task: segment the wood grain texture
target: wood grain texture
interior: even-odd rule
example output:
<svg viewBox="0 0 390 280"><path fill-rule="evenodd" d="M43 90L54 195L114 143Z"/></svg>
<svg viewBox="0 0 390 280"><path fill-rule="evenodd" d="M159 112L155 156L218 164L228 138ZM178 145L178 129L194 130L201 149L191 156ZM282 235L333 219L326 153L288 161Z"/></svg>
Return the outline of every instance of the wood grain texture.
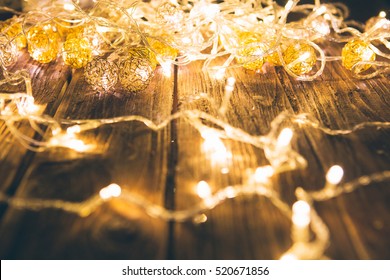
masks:
<svg viewBox="0 0 390 280"><path fill-rule="evenodd" d="M27 70L30 74L34 91L33 95L35 99L36 104L42 106L41 110L49 115L51 111L55 110L61 101L69 79L71 74L69 68L62 65L53 63L45 65L42 65L32 60L27 52L23 52L19 57L17 63L8 70L12 72L23 69ZM7 193L12 194L18 186L27 168L35 154L26 150L25 148L16 142L14 137L10 133L3 122L0 125L0 172L1 176L0 185L0 190ZM24 85L13 86L9 85L3 85L0 89L1 92L9 93L16 92L23 92L25 89ZM29 137L38 137L27 123L18 124L19 131Z"/></svg>
<svg viewBox="0 0 390 280"><path fill-rule="evenodd" d="M13 181L15 196L27 197L58 198L73 201L79 201L87 198L109 183L114 182L153 202L171 209L186 209L200 201L195 191L196 184L201 180L207 181L214 192L226 186L246 182L246 171L268 163L263 151L250 145L224 140L224 144L231 155L223 164L211 160L201 149L203 139L196 130L180 118L158 133L152 132L139 123L125 123L107 126L83 134L82 139L95 143L99 148L96 153L81 155L61 148L38 154L19 149L3 127L0 131L1 148L0 174L5 178L0 185L5 192ZM206 213L208 220L201 224L190 221L183 223L169 223L148 217L143 211L117 201L110 202L85 219L60 211L47 210L39 212L23 211L8 207L0 223L0 254L1 258L96 259L273 259L278 258L291 244L290 220L264 197L241 197L227 202ZM389 77L380 77L369 80L357 80L337 62L328 63L323 75L313 82L299 82L290 77L283 69L266 66L266 73L258 74L241 69L230 69L226 75L235 77L236 82L226 119L233 125L255 135L267 134L271 121L282 112L308 113L326 127L334 129L346 129L365 121L390 121ZM58 119L102 118L132 114L139 114L160 122L172 113L188 109L197 109L216 115L224 92L225 81L217 81L210 75L201 71L201 62L195 62L186 66L176 67L171 78L164 77L159 68L152 83L144 93L132 94L118 91L114 94L98 95L86 84L80 71L70 72L53 64L39 70L34 77L35 85L47 91L37 90L37 99L47 105L46 112ZM300 186L308 190L318 190L324 186L326 169L335 164L341 164L345 171L344 181L390 168L389 129L366 128L345 136L330 136L306 125L294 127L293 145L308 162L309 168L283 173L272 179L272 187L290 206L296 199L294 192ZM316 209L329 228L332 239L325 255L333 259L389 259L390 243L388 237L390 233L390 201L389 182L367 187L325 202L315 203ZM59 86L49 92L45 77L49 75L61 75L70 80L69 86ZM205 92L215 101L215 105L198 96ZM339 54L340 48L325 48L330 55ZM31 155L28 161L22 160L26 153Z"/></svg>
<svg viewBox="0 0 390 280"><path fill-rule="evenodd" d="M124 123L113 126L104 127L82 136L83 140L98 146L97 152L83 155L62 149L58 149L38 154L28 167L21 182L16 195L23 196L80 201L88 198L110 183L116 183L138 195L147 197L150 201L164 205L164 198L170 139L169 129L156 133L149 130L139 123ZM8 242L1 247L1 255L6 258L93 259L140 258L164 258L166 253L167 224L158 220L153 220L137 209L118 202L109 207L104 207L85 219L58 211L46 211L31 213L10 208L3 219L0 230L0 239ZM145 92L135 94L123 92L117 94L97 95L85 82L81 71L74 72L72 79L57 109L52 114L57 119L76 119L113 117L134 114L142 115L159 122L171 114L173 86L173 80L162 76L158 69L157 74L159 78L155 78ZM39 250L39 245L47 241L52 245L43 250ZM28 230L29 235L22 234Z"/></svg>

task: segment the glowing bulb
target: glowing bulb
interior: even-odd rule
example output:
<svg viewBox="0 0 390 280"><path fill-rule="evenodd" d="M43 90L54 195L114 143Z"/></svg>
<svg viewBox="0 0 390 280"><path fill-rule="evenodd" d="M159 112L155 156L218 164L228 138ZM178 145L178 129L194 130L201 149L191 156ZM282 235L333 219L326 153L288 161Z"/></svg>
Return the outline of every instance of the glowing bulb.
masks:
<svg viewBox="0 0 390 280"><path fill-rule="evenodd" d="M310 57L310 53L306 52L304 53L300 56L300 60L303 61L309 58Z"/></svg>
<svg viewBox="0 0 390 280"><path fill-rule="evenodd" d="M92 41L92 45L95 47L98 47L100 44L100 42L98 38L94 38Z"/></svg>
<svg viewBox="0 0 390 280"><path fill-rule="evenodd" d="M100 190L99 194L102 199L105 200L109 199L113 197L119 197L121 194L121 188L119 185L115 184L111 184L106 187Z"/></svg>
<svg viewBox="0 0 390 280"><path fill-rule="evenodd" d="M329 20L331 20L331 16L330 18L329 14L325 14L324 17L324 19Z"/></svg>
<svg viewBox="0 0 390 280"><path fill-rule="evenodd" d="M38 113L41 107L40 106L35 104L34 102L34 98L30 97L32 98L27 98L25 101L20 103L19 112L21 114L33 114L31 115Z"/></svg>
<svg viewBox="0 0 390 280"><path fill-rule="evenodd" d="M76 138L76 136L72 133L64 133L66 134L56 132L55 134L53 130L53 135L54 137L50 139L49 144L49 146L56 147L63 147L71 149L78 152L85 152L91 149L92 149L92 145L89 145L85 144L85 142L81 140Z"/></svg>
<svg viewBox="0 0 390 280"><path fill-rule="evenodd" d="M290 143L293 136L293 132L292 129L288 128L284 128L279 135L278 139L277 140L277 146L280 147L287 147Z"/></svg>
<svg viewBox="0 0 390 280"><path fill-rule="evenodd" d="M296 202L293 205L293 213L292 220L294 224L295 225L299 227L307 227L310 223L310 213L311 209L309 204L306 202L301 200Z"/></svg>
<svg viewBox="0 0 390 280"><path fill-rule="evenodd" d="M228 160L231 156L231 154L227 149L222 141L214 132L210 131L206 131L202 133L202 137L204 138L204 141L202 145L202 149L204 153L208 156L214 165L222 165L226 164Z"/></svg>
<svg viewBox="0 0 390 280"><path fill-rule="evenodd" d="M182 38L182 43L186 45L192 44L190 43L192 42L191 38L187 37L183 37L185 38Z"/></svg>
<svg viewBox="0 0 390 280"><path fill-rule="evenodd" d="M75 6L71 3L65 3L64 5L64 9L68 11L74 11L75 10Z"/></svg>
<svg viewBox="0 0 390 280"><path fill-rule="evenodd" d="M80 133L81 131L81 129L79 125L76 125L72 126L68 128L67 129L67 133L70 134Z"/></svg>
<svg viewBox="0 0 390 280"><path fill-rule="evenodd" d="M225 75L225 69L221 68L222 69L219 69L215 72L214 77L216 80L220 80L224 79Z"/></svg>
<svg viewBox="0 0 390 280"><path fill-rule="evenodd" d="M367 70L373 65L367 62L375 61L376 57L376 53L371 49L369 42L366 42L359 39L356 39L349 42L343 47L342 52L342 64L345 68L349 70L353 70L356 74ZM354 67L356 64L363 61L368 63Z"/></svg>
<svg viewBox="0 0 390 280"><path fill-rule="evenodd" d="M333 165L328 171L326 175L326 179L328 183L335 185L339 184L344 174L343 168L338 165Z"/></svg>
<svg viewBox="0 0 390 280"><path fill-rule="evenodd" d="M228 174L230 172L229 168L225 167L221 169L221 173L224 174Z"/></svg>
<svg viewBox="0 0 390 280"><path fill-rule="evenodd" d="M321 18L316 18L318 19L314 19L311 23L311 27L319 33L324 36L330 34L330 27L328 21ZM324 18L328 15L326 14L325 13Z"/></svg>
<svg viewBox="0 0 390 280"><path fill-rule="evenodd" d="M193 218L193 222L196 224L199 224L207 222L208 218L205 214L201 214L199 215L198 215Z"/></svg>
<svg viewBox="0 0 390 280"><path fill-rule="evenodd" d="M378 16L382 18L386 18L387 15L385 11L381 11Z"/></svg>
<svg viewBox="0 0 390 280"><path fill-rule="evenodd" d="M85 142L79 139L71 139L67 141L64 146L65 146L78 152L84 152L88 150L89 148L89 146L84 143Z"/></svg>
<svg viewBox="0 0 390 280"><path fill-rule="evenodd" d="M211 191L210 187L208 183L204 181L199 181L196 187L196 191L199 197L204 198L202 199L209 197L211 195Z"/></svg>
<svg viewBox="0 0 390 280"><path fill-rule="evenodd" d="M234 77L229 77L227 80L227 82L225 88L226 91L232 91L234 90L234 86L236 81Z"/></svg>
<svg viewBox="0 0 390 280"><path fill-rule="evenodd" d="M233 198L237 196L237 192L234 187L229 186L229 187L226 188L225 191L227 197L229 198Z"/></svg>
<svg viewBox="0 0 390 280"><path fill-rule="evenodd" d="M39 110L40 108L41 107L33 103L29 104L28 105L25 109L27 113L32 114L37 113Z"/></svg>
<svg viewBox="0 0 390 280"><path fill-rule="evenodd" d="M268 165L266 165L268 166L258 167L255 172L254 177L255 182L260 183L264 183L270 180L268 179L273 176L274 172L274 170L272 166Z"/></svg>

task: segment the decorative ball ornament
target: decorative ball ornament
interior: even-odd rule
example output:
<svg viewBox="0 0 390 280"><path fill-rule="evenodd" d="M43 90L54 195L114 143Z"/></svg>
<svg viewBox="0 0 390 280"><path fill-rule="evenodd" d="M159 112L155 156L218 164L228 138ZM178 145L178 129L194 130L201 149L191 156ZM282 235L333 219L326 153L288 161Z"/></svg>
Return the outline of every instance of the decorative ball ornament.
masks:
<svg viewBox="0 0 390 280"><path fill-rule="evenodd" d="M2 35L0 35L0 64L6 67L10 66L16 62L17 58L17 47L14 41L10 41L6 36Z"/></svg>
<svg viewBox="0 0 390 280"><path fill-rule="evenodd" d="M6 35L10 40L14 40L18 49L20 50L26 47L27 45L27 41L25 36L22 31L22 26L20 22L15 22L14 19L9 19L1 23L0 32Z"/></svg>
<svg viewBox="0 0 390 280"><path fill-rule="evenodd" d="M70 38L65 41L63 45L62 52L64 63L72 67L77 69L83 67L92 60L92 47L87 39L83 38Z"/></svg>
<svg viewBox="0 0 390 280"><path fill-rule="evenodd" d="M290 45L286 49L283 54L283 58L287 68L292 72L297 75L303 75L308 73L311 71L317 60L315 51L313 47L303 41L299 41L295 43Z"/></svg>
<svg viewBox="0 0 390 280"><path fill-rule="evenodd" d="M135 92L143 90L148 86L153 75L153 67L151 61L148 59L135 56L130 56L125 58L120 61L119 68L119 79L123 87L132 92Z"/></svg>
<svg viewBox="0 0 390 280"><path fill-rule="evenodd" d="M152 68L152 70L155 70L158 63L157 60L155 53L153 52L149 49L143 46L138 46L140 47L134 47L129 49L128 54L130 57L134 57L148 60Z"/></svg>
<svg viewBox="0 0 390 280"><path fill-rule="evenodd" d="M32 58L37 61L41 63L48 63L56 59L58 52L60 39L59 35L56 31L56 29L53 25L49 24L45 24L43 25L37 25L29 29L27 33L28 50Z"/></svg>
<svg viewBox="0 0 390 280"><path fill-rule="evenodd" d="M178 50L168 45L160 40L154 38L148 37L147 40L150 46L154 51L157 55L166 60L175 60L178 54Z"/></svg>
<svg viewBox="0 0 390 280"><path fill-rule="evenodd" d="M84 71L84 75L85 79L95 90L102 91L108 91L113 88L114 88L118 81L118 74L119 70L116 63L107 60L102 58L95 58L85 66Z"/></svg>
<svg viewBox="0 0 390 280"><path fill-rule="evenodd" d="M370 48L369 43L363 41L359 39L357 39L349 42L343 47L342 52L342 64L345 68L349 70L353 70L356 74L368 70L372 65L368 63L354 67L356 63L364 61L366 62L375 61L376 57L375 52Z"/></svg>
<svg viewBox="0 0 390 280"><path fill-rule="evenodd" d="M262 38L261 34L249 32L243 32L238 35L239 43L240 41L240 46L237 52L236 60L239 64L243 64L243 67L250 70L257 71L261 69L264 63L264 56L262 56L267 49L266 45L261 42ZM261 57L255 57L259 55Z"/></svg>
<svg viewBox="0 0 390 280"><path fill-rule="evenodd" d="M164 25L169 25L175 28L180 28L182 23L184 19L184 12L178 8L178 7L173 4L169 2L164 3L158 7L157 11L156 18L157 23Z"/></svg>

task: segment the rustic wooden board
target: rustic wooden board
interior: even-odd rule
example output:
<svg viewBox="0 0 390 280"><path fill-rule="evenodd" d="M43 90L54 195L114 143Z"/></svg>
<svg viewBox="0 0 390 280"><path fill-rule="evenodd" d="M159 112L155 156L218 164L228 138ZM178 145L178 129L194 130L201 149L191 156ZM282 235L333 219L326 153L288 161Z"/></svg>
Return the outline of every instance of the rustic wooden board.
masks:
<svg viewBox="0 0 390 280"><path fill-rule="evenodd" d="M227 74L236 78L237 82L228 116L229 122L254 134L263 134L268 131L270 122L280 113L285 110L295 113L308 113L329 128L337 129L350 128L359 123L367 121L390 121L388 92L389 82L387 76L366 81L357 80L337 62L328 63L323 75L315 82L299 82L287 75L283 69L267 67L267 74L254 74L249 71L235 70ZM209 219L207 223L199 225L189 223L176 225L175 238L175 256L180 259L206 259L210 258L225 259L278 258L290 244L290 224L273 206L261 199L239 200L228 202L207 213ZM388 136L389 130L365 129L347 136L328 136L312 128L302 127L296 134L294 140L300 153L308 160L309 168L305 170L298 170L280 175L276 180L275 187L281 194L283 199L291 204L296 200L294 193L296 187L301 186L309 190L319 189L323 187L325 181L324 176L328 168L335 164L341 164L345 170L345 181L351 180L357 177L388 169L390 165ZM331 244L326 253L330 258L343 259L365 259L388 258L389 254L385 252L390 245L386 237L389 232L389 211L384 209L388 202L388 191L382 183L330 201L315 204L331 231ZM224 175L214 170L200 150L202 139L194 129L190 129L186 123L180 123L179 128L179 168L182 172L176 176L177 189L176 204L178 208L188 207L189 201L196 204L195 184L201 180L206 180L212 187L213 191L246 178L243 170L266 164L262 151L243 145L233 143L228 147L235 150L238 160L233 159L229 175ZM200 65L193 64L179 70L179 96L185 96L194 92L206 92L219 100L224 86L199 71ZM209 111L205 102L187 104L187 108L196 108ZM334 49L333 53L339 53L341 49ZM188 146L198 148L188 150Z"/></svg>
<svg viewBox="0 0 390 280"><path fill-rule="evenodd" d="M32 85L34 90L33 95L35 99L35 103L41 106L41 110L48 114L56 109L61 102L71 74L69 68L62 65L53 63L42 65L32 60L27 52L22 52L17 61L9 70L12 72L17 70L26 69L30 74L32 78ZM18 186L25 172L35 155L16 142L14 137L10 133L3 122L0 125L0 172L1 176L0 185L0 190L9 194L13 194ZM24 92L26 87L22 84L17 86L5 85L1 86L0 91L9 93L16 92ZM21 133L29 137L38 137L27 123L22 123L17 126Z"/></svg>
<svg viewBox="0 0 390 280"><path fill-rule="evenodd" d="M84 142L93 141L99 148L97 153L82 155L63 149L58 149L38 154L28 167L22 179L16 195L23 197L56 198L71 201L80 201L88 198L110 183L116 183L137 194L146 197L152 202L164 205L165 188L169 154L170 136L169 128L157 133L151 131L139 123L123 123L118 125L103 127L92 133L84 135ZM10 208L3 219L0 230L1 240L7 240L1 248L2 258L107 259L126 258L164 258L166 253L166 243L168 239L167 224L158 220L152 220L136 208L116 201L104 206L87 218L81 218L72 214L49 210L35 213ZM115 117L132 114L139 114L160 122L172 113L173 78L165 78L157 69L157 75L145 92L98 95L85 82L81 71L75 71L63 99L56 110L52 111L54 118L70 118L75 119ZM39 246L48 242L52 245L41 251ZM28 235L23 234L28 231Z"/></svg>
<svg viewBox="0 0 390 280"><path fill-rule="evenodd" d="M190 221L183 223L169 223L149 217L137 208L113 200L85 219L60 211L47 210L39 212L24 211L8 207L2 218L0 229L0 257L5 258L147 259L154 258L191 259L277 259L291 245L290 230L291 223L267 199L259 197L244 197L228 201L206 213L208 221L199 225ZM229 185L245 182L245 170L268 164L263 151L246 144L224 140L224 144L233 155L225 166L213 166L208 157L201 151L202 139L198 132L182 119L172 122L168 128L157 133L151 132L140 123L120 124L104 127L82 135L85 141L94 141L100 147L99 152L82 155L61 148L38 154L27 152L31 157L28 161L16 160L11 166L6 159L13 158L17 144L10 140L0 142L8 149L2 150L1 173L8 175L1 185L5 191L12 182L15 196L26 197L58 198L73 201L79 201L87 198L109 183L115 183L169 209L186 209L200 201L195 192L195 184L203 179L209 183L213 192ZM257 74L241 69L230 69L226 75L235 77L236 84L227 116L229 123L253 134L267 134L271 121L284 110L293 113L309 113L327 127L335 129L348 128L365 121L390 121L389 78L385 77L364 81L357 80L337 62L328 64L322 76L314 82L299 82L288 76L283 69L267 66L265 74ZM62 95L58 86L52 100L46 112L56 118L96 118L135 114L146 116L158 122L164 120L169 114L186 109L199 109L215 115L217 110L203 99L189 101L202 92L209 94L219 105L225 84L200 70L201 62L176 68L171 78L164 77L159 71L147 91L137 94L97 95L85 84L80 71L62 72L71 82ZM331 165L340 164L345 170L345 182L364 175L389 169L390 162L389 130L368 128L346 136L328 136L312 127L295 127L294 147L308 160L309 168L285 173L273 179L273 187L290 206L296 200L294 192L299 185L309 190L318 190L325 184L324 174ZM326 202L315 203L315 207L330 229L331 243L326 253L328 257L338 259L389 259L389 197L388 182L371 186ZM40 77L57 72L52 65L39 71ZM229 168L229 174L221 173L221 167ZM39 92L38 101L49 93ZM9 137L3 128L0 137ZM333 49L331 54L338 54L341 49ZM21 150L19 159L27 153ZM44 81L39 78L35 86Z"/></svg>

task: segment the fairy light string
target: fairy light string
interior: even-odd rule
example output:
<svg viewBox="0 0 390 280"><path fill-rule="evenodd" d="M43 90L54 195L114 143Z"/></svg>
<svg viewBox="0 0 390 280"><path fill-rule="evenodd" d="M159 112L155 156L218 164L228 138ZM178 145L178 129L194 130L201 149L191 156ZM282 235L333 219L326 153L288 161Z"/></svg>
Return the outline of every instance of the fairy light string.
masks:
<svg viewBox="0 0 390 280"><path fill-rule="evenodd" d="M330 239L329 229L316 211L314 205L370 185L390 179L390 170L372 174L340 185L343 175L341 166L330 167L323 190L311 192L298 187L296 191L297 202L290 206L272 187L271 178L281 173L307 167L307 160L292 147L291 141L297 134L294 125L311 127L331 136L350 134L367 127L390 128L390 122L363 122L349 129L331 130L306 114L297 115L282 113L272 122L269 133L262 135L252 135L230 124L226 117L235 83L234 77L227 78L224 95L219 105L206 94L201 95L216 108L216 115L197 110L182 110L157 123L143 116L132 115L101 119L57 119L41 113L40 106L36 105L28 71L20 69L13 72L9 70L17 61L19 53L25 46L33 59L45 63L62 60L72 68L82 68L86 81L98 92L108 94L120 87L133 91L141 91L147 87L158 64L162 67L165 75L170 75L171 64L182 66L197 60L204 60L203 69L213 74L216 79L225 79L227 68L241 67L253 72L260 72L267 63L284 69L290 76L303 81L312 81L321 75L327 62L340 61L354 76L365 79L389 73L390 23L383 12L368 21L365 26L352 21L347 22L348 10L343 4L323 4L318 0L311 4L300 5L298 0L289 0L284 7L272 1L248 1L228 0L221 3L206 0L188 1L153 1L149 3L134 1L117 2L97 0L91 9L82 9L76 1L53 1L51 5L21 13L14 11L16 16L0 25L0 62L3 75L0 85L18 85L25 89L15 93L0 93L0 118L18 142L35 153L61 147L84 153L96 151L96 146L79 139L81 133L122 122L139 122L155 132L165 129L173 120L180 119L197 130L204 140L203 151L213 162L223 162L232 157L222 141L228 139L262 149L269 164L248 172L245 183L226 187L213 193L206 181L200 181L195 189L201 202L183 210L169 210L115 184L102 188L100 192L81 202L45 199L10 197L0 192L0 201L17 208L33 210L58 209L85 217L110 200L117 199L140 208L150 216L167 221L181 222L193 219L230 199L248 195L266 197L284 215L292 221L292 246L282 255L282 259L314 259L323 258ZM340 56L327 56L321 45L325 42L345 44ZM26 121L33 131L42 136L39 141L20 132L17 125ZM287 17L293 13L303 15L299 20L288 22ZM308 238L312 232L316 238ZM223 60L222 66L215 64Z"/></svg>

